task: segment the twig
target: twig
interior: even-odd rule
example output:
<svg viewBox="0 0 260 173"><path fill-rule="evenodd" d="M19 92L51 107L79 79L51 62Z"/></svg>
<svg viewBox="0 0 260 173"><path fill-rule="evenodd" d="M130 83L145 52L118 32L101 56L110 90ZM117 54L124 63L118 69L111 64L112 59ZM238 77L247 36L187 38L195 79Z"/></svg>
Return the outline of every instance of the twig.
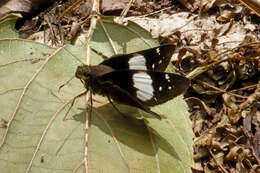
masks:
<svg viewBox="0 0 260 173"><path fill-rule="evenodd" d="M0 92L0 95L3 95L9 92L10 92L18 90L23 90L25 88L13 88L15 89L11 89Z"/></svg>
<svg viewBox="0 0 260 173"><path fill-rule="evenodd" d="M208 150L216 164L219 166L224 173L229 173L217 160L215 157L216 156L212 153L211 149L208 149Z"/></svg>
<svg viewBox="0 0 260 173"><path fill-rule="evenodd" d="M80 167L81 166L84 164L84 160L79 163L81 164L79 164L74 168L72 173L76 173L76 172Z"/></svg>
<svg viewBox="0 0 260 173"><path fill-rule="evenodd" d="M131 6L134 1L135 0L130 0L126 7L124 8L120 15L119 20L118 18L118 23L121 24L123 23L123 19L124 19L128 12L131 7Z"/></svg>
<svg viewBox="0 0 260 173"><path fill-rule="evenodd" d="M226 93L233 96L241 98L247 98L247 97L232 93L229 91L224 90L216 87L206 82L201 81L197 79L195 81L199 83L215 90L216 90L215 94L221 94ZM203 92L201 93L203 94L207 94L207 91Z"/></svg>
<svg viewBox="0 0 260 173"><path fill-rule="evenodd" d="M228 92L233 92L231 93L236 92L246 90L254 88L258 87L257 86L257 84L253 84L253 85L246 86L242 88L236 89L230 91Z"/></svg>
<svg viewBox="0 0 260 173"><path fill-rule="evenodd" d="M92 16L91 19L90 27L87 35L86 44L86 65L89 65L90 63L90 51L91 53L90 46L90 42L93 36L94 31L96 28L97 22L99 19L99 8L100 1L98 0L94 0L93 2L92 11L90 16ZM86 111L86 115L85 130L85 151L84 158L85 172L88 173L88 168L89 170L88 163L88 138L89 120L89 113L90 112ZM85 100L86 98L85 104L86 102L86 109L87 111L88 103L89 99L90 101L90 93L89 91L86 95Z"/></svg>
<svg viewBox="0 0 260 173"><path fill-rule="evenodd" d="M58 20L60 20L66 15L72 11L75 7L83 1L84 0L78 0L75 2L61 14L58 18Z"/></svg>
<svg viewBox="0 0 260 173"><path fill-rule="evenodd" d="M99 22L108 40L111 45L114 52L114 54L118 54L113 42L108 33L104 25L102 20L99 20Z"/></svg>
<svg viewBox="0 0 260 173"><path fill-rule="evenodd" d="M0 67L2 67L13 64L20 62L27 61L31 61L31 63L35 63L36 61L45 60L45 58L26 58L24 59L17 60L4 64L0 64Z"/></svg>

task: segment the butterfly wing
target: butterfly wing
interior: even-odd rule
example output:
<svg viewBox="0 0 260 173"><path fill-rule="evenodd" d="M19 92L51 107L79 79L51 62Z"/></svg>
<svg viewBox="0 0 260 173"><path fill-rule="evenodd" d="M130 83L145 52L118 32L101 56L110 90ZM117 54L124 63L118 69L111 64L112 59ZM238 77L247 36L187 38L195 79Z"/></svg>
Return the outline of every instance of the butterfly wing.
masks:
<svg viewBox="0 0 260 173"><path fill-rule="evenodd" d="M165 71L170 61L172 55L175 49L175 45L165 44L167 45L163 45L153 48L144 50L128 54L118 55L112 56L112 57L108 59L103 61L101 64L109 66L116 70L129 70L127 69L134 70L161 71Z"/></svg>
<svg viewBox="0 0 260 173"><path fill-rule="evenodd" d="M123 89L116 85L110 81L104 80L106 81L101 81L100 79L100 87L105 91L104 95L108 97L108 99L112 98L113 100L123 104L130 105L141 109L151 114L157 118L160 119L165 118L165 117L156 113L152 111L151 111L149 107L145 105L141 102L135 97Z"/></svg>
<svg viewBox="0 0 260 173"><path fill-rule="evenodd" d="M104 83L110 83L114 85L135 99L128 103L127 97L120 96L122 97L117 99L117 93L112 93L114 89L110 89L107 93L109 93L114 100L125 104L132 105L138 107L131 102L133 102L137 101L137 102L146 106L153 106L164 103L169 100L177 96L186 91L189 86L189 80L186 78L172 73L156 72L149 71L131 70L123 70L121 71L115 71L101 76L96 79L96 81L100 87L104 86ZM110 88L103 88L104 90Z"/></svg>

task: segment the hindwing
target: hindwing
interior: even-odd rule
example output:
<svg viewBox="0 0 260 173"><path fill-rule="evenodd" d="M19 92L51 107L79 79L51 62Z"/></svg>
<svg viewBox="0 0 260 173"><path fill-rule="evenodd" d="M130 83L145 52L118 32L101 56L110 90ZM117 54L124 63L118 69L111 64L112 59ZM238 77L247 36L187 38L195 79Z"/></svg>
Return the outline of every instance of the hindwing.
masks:
<svg viewBox="0 0 260 173"><path fill-rule="evenodd" d="M112 84L117 86L124 91L128 93L135 98L141 103L147 106L154 106L165 102L177 96L186 91L189 86L189 80L186 78L172 73L156 72L149 71L131 70L123 70L121 71L116 71L103 75L96 79L96 82L101 85L109 81ZM115 100L123 103L124 103L124 100Z"/></svg>

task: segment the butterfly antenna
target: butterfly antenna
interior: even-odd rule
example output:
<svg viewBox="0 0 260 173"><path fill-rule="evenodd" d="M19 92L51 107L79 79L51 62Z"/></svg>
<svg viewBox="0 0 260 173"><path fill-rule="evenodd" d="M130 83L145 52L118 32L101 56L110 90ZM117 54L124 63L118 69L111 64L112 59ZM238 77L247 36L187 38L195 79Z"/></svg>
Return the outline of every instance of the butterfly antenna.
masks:
<svg viewBox="0 0 260 173"><path fill-rule="evenodd" d="M85 64L83 61L78 58L73 54L66 48L64 47L65 50L72 56L81 63L84 64Z"/></svg>
<svg viewBox="0 0 260 173"><path fill-rule="evenodd" d="M70 106L63 119L63 121L65 121L67 116L74 104L76 99L81 97L82 96L87 95L85 94L89 91L87 90L74 97L72 102Z"/></svg>
<svg viewBox="0 0 260 173"><path fill-rule="evenodd" d="M90 96L88 102L90 103L86 104L90 106L90 110L88 110L89 120L91 119L92 110L93 106L92 92L91 88L90 90L89 88L90 94L89 92Z"/></svg>
<svg viewBox="0 0 260 173"><path fill-rule="evenodd" d="M59 93L61 89L66 85L70 83L70 81L76 76L72 76L70 79L59 87L58 91Z"/></svg>
<svg viewBox="0 0 260 173"><path fill-rule="evenodd" d="M91 48L92 51L96 53L96 54L100 56L104 59L107 60L105 59L109 59L109 57L108 57L101 52L93 48Z"/></svg>

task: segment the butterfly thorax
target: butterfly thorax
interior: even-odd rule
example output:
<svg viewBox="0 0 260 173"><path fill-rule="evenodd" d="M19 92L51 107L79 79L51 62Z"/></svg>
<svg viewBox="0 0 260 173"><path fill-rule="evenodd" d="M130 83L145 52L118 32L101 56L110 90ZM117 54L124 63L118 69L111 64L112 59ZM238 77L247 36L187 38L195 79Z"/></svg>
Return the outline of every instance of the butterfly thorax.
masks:
<svg viewBox="0 0 260 173"><path fill-rule="evenodd" d="M95 94L105 95L101 89L100 91L100 88L96 82L97 79L102 76L106 74L114 71L114 69L108 66L104 65L99 65L93 66L83 65L78 67L76 71L75 76L81 80L84 84L87 89L89 89Z"/></svg>

